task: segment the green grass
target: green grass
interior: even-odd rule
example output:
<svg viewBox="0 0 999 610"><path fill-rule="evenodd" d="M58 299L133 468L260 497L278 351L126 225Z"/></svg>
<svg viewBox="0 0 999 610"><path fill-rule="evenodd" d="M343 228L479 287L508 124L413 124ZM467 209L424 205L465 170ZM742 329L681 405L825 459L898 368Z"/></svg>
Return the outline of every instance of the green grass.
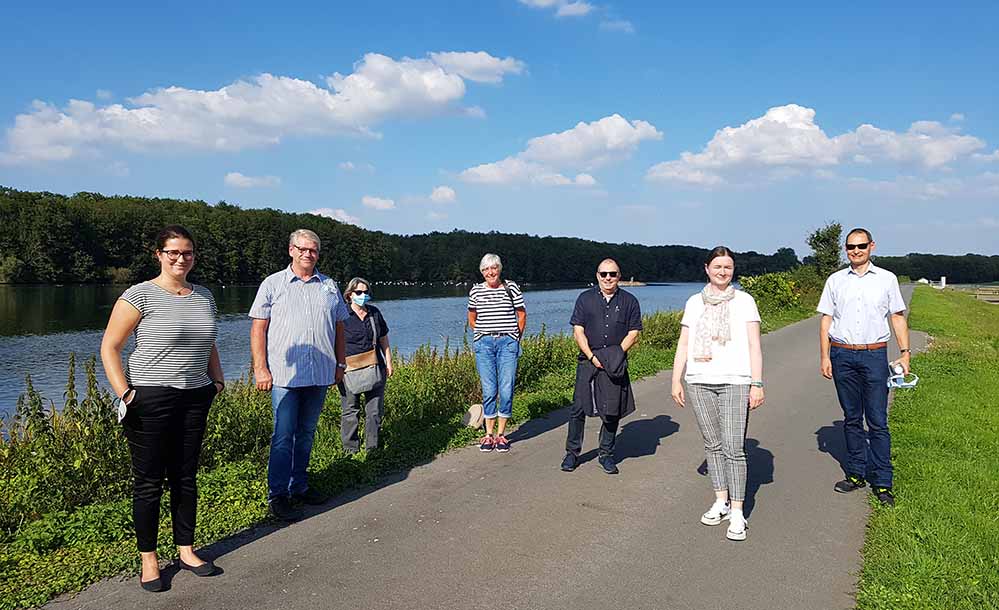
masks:
<svg viewBox="0 0 999 610"><path fill-rule="evenodd" d="M914 357L912 367L921 379L915 390L897 392L890 415L897 505L893 510L875 506L868 528L857 606L864 610L974 610L999 608L999 306L978 302L965 293L919 287L912 298L911 326L929 333L934 340L931 351Z"/></svg>

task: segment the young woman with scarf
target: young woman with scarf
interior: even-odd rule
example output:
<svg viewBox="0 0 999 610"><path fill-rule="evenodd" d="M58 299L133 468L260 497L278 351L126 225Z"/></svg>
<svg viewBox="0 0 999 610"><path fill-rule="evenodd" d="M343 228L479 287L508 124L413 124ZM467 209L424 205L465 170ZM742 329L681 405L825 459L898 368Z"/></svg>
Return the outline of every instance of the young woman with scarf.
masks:
<svg viewBox="0 0 999 610"><path fill-rule="evenodd" d="M764 403L762 373L763 361L760 343L760 316L753 297L731 285L734 275L734 254L727 248L719 245L709 253L705 265L708 283L701 292L689 298L685 306L673 369L672 398L681 407L686 407L685 381L696 419L703 438L708 468L715 494L714 504L700 517L704 525L718 525L724 520L730 520L726 535L729 540L745 540L747 524L743 511L747 474L745 444L748 412Z"/></svg>

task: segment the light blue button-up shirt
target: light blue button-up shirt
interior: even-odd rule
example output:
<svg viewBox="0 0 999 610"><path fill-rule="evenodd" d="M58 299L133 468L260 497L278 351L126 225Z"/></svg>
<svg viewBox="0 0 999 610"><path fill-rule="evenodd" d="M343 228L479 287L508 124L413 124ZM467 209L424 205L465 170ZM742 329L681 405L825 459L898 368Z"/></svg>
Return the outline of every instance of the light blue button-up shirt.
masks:
<svg viewBox="0 0 999 610"><path fill-rule="evenodd" d="M337 360L335 355L336 323L347 319L348 309L335 281L318 272L306 281L298 277L289 267L263 279L248 315L252 318L270 320L267 332L267 358L274 385L282 387L326 386L334 385Z"/></svg>
<svg viewBox="0 0 999 610"><path fill-rule="evenodd" d="M892 336L888 319L890 313L900 313L906 309L896 276L888 270L870 264L864 275L858 275L850 266L830 275L826 282L817 308L818 312L833 317L829 335L833 341L850 344L869 344L887 341Z"/></svg>

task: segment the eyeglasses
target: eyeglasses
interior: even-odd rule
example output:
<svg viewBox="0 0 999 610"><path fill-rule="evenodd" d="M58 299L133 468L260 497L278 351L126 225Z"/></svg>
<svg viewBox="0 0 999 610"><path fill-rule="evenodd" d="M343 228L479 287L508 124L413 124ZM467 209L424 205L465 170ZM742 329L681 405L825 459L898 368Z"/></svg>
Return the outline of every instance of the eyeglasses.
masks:
<svg viewBox="0 0 999 610"><path fill-rule="evenodd" d="M619 273L618 271L598 271L598 276L605 278L609 278L607 277L613 278L618 277Z"/></svg>
<svg viewBox="0 0 999 610"><path fill-rule="evenodd" d="M864 242L866 243L850 244L846 244L846 250L851 251L855 249L866 250L870 244L870 242Z"/></svg>
<svg viewBox="0 0 999 610"><path fill-rule="evenodd" d="M305 254L310 254L314 256L318 256L320 250L316 249L303 247L297 246L299 245L292 244L292 247L296 248L300 253Z"/></svg>
<svg viewBox="0 0 999 610"><path fill-rule="evenodd" d="M194 250L187 250L183 251L181 250L172 249L168 250L160 250L161 253L165 254L170 261L173 262L177 260L182 256L187 260L190 260L194 258L195 254Z"/></svg>
<svg viewBox="0 0 999 610"><path fill-rule="evenodd" d="M352 294L359 295L369 294L369 290L365 290L355 289Z"/></svg>

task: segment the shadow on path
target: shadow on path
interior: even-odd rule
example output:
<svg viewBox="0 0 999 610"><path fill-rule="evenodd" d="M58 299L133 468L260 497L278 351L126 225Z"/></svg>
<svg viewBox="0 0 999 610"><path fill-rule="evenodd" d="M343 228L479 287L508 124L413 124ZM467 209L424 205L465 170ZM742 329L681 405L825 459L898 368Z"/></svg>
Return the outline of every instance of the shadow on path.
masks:
<svg viewBox="0 0 999 610"><path fill-rule="evenodd" d="M658 415L651 419L641 419L627 423L620 431L616 442L615 455L618 464L630 458L636 458L655 454L663 439L679 431L680 426L667 415Z"/></svg>
<svg viewBox="0 0 999 610"><path fill-rule="evenodd" d="M844 428L844 420L836 420L829 426L824 426L820 428L815 432L818 450L829 455L835 459L845 473L845 468L847 457L847 451L845 443Z"/></svg>

